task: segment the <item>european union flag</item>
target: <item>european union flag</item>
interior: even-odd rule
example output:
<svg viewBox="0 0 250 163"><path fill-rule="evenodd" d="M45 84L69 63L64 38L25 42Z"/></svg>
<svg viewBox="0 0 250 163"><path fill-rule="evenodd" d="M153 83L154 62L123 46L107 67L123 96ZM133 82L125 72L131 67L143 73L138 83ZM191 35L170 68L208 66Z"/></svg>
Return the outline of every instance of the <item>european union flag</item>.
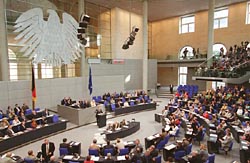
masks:
<svg viewBox="0 0 250 163"><path fill-rule="evenodd" d="M90 95L92 94L92 89L93 91L92 84L92 75L91 66L89 66L89 80L88 87Z"/></svg>

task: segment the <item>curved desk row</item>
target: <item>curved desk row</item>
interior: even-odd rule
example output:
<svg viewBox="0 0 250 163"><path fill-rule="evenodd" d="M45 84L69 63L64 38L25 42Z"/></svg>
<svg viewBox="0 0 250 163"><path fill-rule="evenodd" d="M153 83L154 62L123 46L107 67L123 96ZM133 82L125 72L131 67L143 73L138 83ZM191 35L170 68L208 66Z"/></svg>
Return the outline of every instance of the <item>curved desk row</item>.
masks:
<svg viewBox="0 0 250 163"><path fill-rule="evenodd" d="M116 108L114 111L115 115L118 115L125 114L133 112L137 112L145 110L156 110L156 103L145 103L136 105L133 106L120 108Z"/></svg>
<svg viewBox="0 0 250 163"><path fill-rule="evenodd" d="M52 123L47 126L39 128L26 132L23 133L19 135L17 135L13 137L1 140L0 141L0 153L4 152L5 151L23 144L34 140L42 137L46 135L47 135L63 130L67 129L66 128L66 121L59 121L56 123Z"/></svg>
<svg viewBox="0 0 250 163"><path fill-rule="evenodd" d="M65 163L67 163L71 161L72 162L76 162L83 163L85 161L85 157L77 157L77 158L72 155L64 155L66 156L62 157L62 161ZM114 162L119 163L124 161L125 163L126 158L125 160L125 156L112 156L112 160L113 158ZM97 157L91 156L91 160L92 160L96 163L101 163L105 161L105 157Z"/></svg>
<svg viewBox="0 0 250 163"><path fill-rule="evenodd" d="M140 122L130 122L128 126L128 128L124 127L123 126L120 130L112 131L107 131L103 132L106 134L106 139L109 140L114 140L118 138L123 138L130 135L134 133L140 129Z"/></svg>
<svg viewBox="0 0 250 163"><path fill-rule="evenodd" d="M83 125L91 123L96 122L96 114L95 112L96 110L100 105L96 106L97 107L82 108L73 108L69 106L59 105L57 107L58 114L62 117L66 119L75 124L79 125ZM103 108L103 105L100 107Z"/></svg>

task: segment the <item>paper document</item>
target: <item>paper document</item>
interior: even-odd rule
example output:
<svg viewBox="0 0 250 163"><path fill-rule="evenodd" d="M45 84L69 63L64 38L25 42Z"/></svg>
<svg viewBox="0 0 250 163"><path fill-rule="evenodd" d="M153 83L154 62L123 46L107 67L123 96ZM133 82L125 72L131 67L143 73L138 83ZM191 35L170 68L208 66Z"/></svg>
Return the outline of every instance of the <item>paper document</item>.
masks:
<svg viewBox="0 0 250 163"><path fill-rule="evenodd" d="M74 159L72 158L75 156L72 155L66 155L62 158L68 160Z"/></svg>
<svg viewBox="0 0 250 163"><path fill-rule="evenodd" d="M170 144L170 145L163 147L167 150L170 150L176 148L176 145L174 144Z"/></svg>

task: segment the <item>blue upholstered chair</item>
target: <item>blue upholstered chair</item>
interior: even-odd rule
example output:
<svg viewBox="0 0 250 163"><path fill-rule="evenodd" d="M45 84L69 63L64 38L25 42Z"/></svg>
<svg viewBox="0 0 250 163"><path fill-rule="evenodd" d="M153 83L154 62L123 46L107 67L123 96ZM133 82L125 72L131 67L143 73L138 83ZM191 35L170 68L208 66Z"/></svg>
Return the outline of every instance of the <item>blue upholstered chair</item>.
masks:
<svg viewBox="0 0 250 163"><path fill-rule="evenodd" d="M29 115L32 114L32 109L26 109L25 111L25 115Z"/></svg>
<svg viewBox="0 0 250 163"><path fill-rule="evenodd" d="M126 148L118 150L120 151L119 153L119 157L120 156L124 155L129 154L129 148Z"/></svg>
<svg viewBox="0 0 250 163"><path fill-rule="evenodd" d="M60 156L67 155L69 153L67 148L59 148L59 152Z"/></svg>
<svg viewBox="0 0 250 163"><path fill-rule="evenodd" d="M206 162L207 163L214 163L215 161L215 154L213 153L214 154L209 154L208 158Z"/></svg>
<svg viewBox="0 0 250 163"><path fill-rule="evenodd" d="M35 163L35 161L31 159L27 158L24 158L25 163Z"/></svg>
<svg viewBox="0 0 250 163"><path fill-rule="evenodd" d="M165 144L165 140L161 140L157 145L156 147L158 150L162 150L164 148Z"/></svg>
<svg viewBox="0 0 250 163"><path fill-rule="evenodd" d="M108 149L104 149L104 156L108 156L107 155L109 152L113 157L114 153L114 149L112 148Z"/></svg>
<svg viewBox="0 0 250 163"><path fill-rule="evenodd" d="M57 123L59 120L59 116L57 115L53 115L53 123Z"/></svg>
<svg viewBox="0 0 250 163"><path fill-rule="evenodd" d="M111 104L111 108L113 112L116 108L115 104Z"/></svg>
<svg viewBox="0 0 250 163"><path fill-rule="evenodd" d="M192 144L189 144L187 147L186 154L189 155L191 153L192 149Z"/></svg>
<svg viewBox="0 0 250 163"><path fill-rule="evenodd" d="M88 149L89 155L99 156L99 151L95 149Z"/></svg>
<svg viewBox="0 0 250 163"><path fill-rule="evenodd" d="M161 163L161 156L160 155L156 157L155 158L155 163Z"/></svg>
<svg viewBox="0 0 250 163"><path fill-rule="evenodd" d="M186 152L183 150L179 151L178 151L174 153L174 157L176 161L178 161L182 160L182 157L186 155Z"/></svg>

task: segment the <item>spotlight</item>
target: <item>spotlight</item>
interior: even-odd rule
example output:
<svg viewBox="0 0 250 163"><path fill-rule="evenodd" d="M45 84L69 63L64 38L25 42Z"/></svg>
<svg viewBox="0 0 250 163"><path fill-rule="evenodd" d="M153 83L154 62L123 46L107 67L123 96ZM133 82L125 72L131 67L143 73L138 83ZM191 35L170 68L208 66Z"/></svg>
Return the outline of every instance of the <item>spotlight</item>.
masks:
<svg viewBox="0 0 250 163"><path fill-rule="evenodd" d="M128 50L129 46L127 43L124 43L122 47L122 49L126 50L127 48Z"/></svg>
<svg viewBox="0 0 250 163"><path fill-rule="evenodd" d="M84 45L86 45L87 44L87 40L84 38L82 38L80 42Z"/></svg>
<svg viewBox="0 0 250 163"><path fill-rule="evenodd" d="M85 22L80 22L79 25L79 27L86 28L87 28L87 24L89 23Z"/></svg>
<svg viewBox="0 0 250 163"><path fill-rule="evenodd" d="M87 15L82 15L80 19L80 21L86 22L89 23L90 19L91 18Z"/></svg>
<svg viewBox="0 0 250 163"><path fill-rule="evenodd" d="M139 30L139 28L135 26L133 26L133 30L134 32L138 32Z"/></svg>
<svg viewBox="0 0 250 163"><path fill-rule="evenodd" d="M87 31L83 28L78 28L77 30L79 34L82 34L86 32Z"/></svg>
<svg viewBox="0 0 250 163"><path fill-rule="evenodd" d="M133 45L134 38L129 37L127 43L129 45Z"/></svg>

